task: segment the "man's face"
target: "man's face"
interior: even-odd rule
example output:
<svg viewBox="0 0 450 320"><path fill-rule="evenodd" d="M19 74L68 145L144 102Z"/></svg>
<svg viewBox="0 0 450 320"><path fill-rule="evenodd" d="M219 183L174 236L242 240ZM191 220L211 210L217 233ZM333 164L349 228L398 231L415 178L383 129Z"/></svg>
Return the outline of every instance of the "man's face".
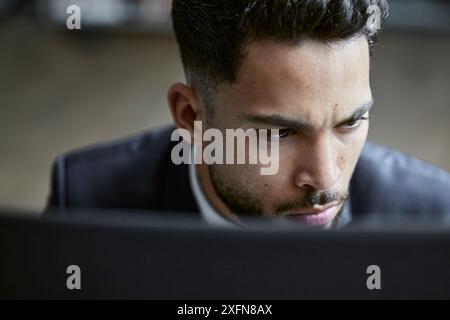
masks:
<svg viewBox="0 0 450 320"><path fill-rule="evenodd" d="M261 175L259 165L210 165L209 170L212 183L218 195L233 213L259 215L263 217L289 219L311 225L330 226L335 222L348 194L349 182L368 134L368 109L372 103L369 76L369 52L366 37L361 37L351 40L328 44L312 41L306 41L296 46L269 41L254 42L246 48L246 55L238 74L237 83L230 85L223 85L218 88L214 104L215 112L208 119L209 126L223 130L230 128L279 129L279 169L276 175Z"/></svg>

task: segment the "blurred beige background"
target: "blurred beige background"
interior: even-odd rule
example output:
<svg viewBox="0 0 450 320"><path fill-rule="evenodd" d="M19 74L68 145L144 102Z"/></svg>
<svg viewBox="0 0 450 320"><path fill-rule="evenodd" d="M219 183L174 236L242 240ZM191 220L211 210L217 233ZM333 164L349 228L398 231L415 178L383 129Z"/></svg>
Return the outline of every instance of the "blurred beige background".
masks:
<svg viewBox="0 0 450 320"><path fill-rule="evenodd" d="M109 34L81 37L44 27L40 28L25 19L12 19L0 25L0 206L40 210L45 204L49 188L50 166L56 155L87 144L133 134L171 121L166 101L166 90L171 83L184 80L175 40L169 35L165 36ZM376 49L372 69L372 87L376 101L372 116L370 140L392 147L450 170L450 38L448 33L390 33L386 32Z"/></svg>

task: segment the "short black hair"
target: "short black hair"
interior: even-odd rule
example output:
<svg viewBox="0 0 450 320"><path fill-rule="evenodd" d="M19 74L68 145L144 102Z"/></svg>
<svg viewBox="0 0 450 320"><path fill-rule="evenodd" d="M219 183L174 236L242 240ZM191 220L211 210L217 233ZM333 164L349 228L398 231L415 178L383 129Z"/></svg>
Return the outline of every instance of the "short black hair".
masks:
<svg viewBox="0 0 450 320"><path fill-rule="evenodd" d="M257 40L273 39L282 42L295 44L304 39L318 40L327 42L346 39L363 34L367 36L371 53L383 22L387 16L389 8L386 0L173 0L172 9L172 17L174 30L176 35L187 80L189 84L194 86L198 90L205 103L211 98L219 84L226 83L231 84L235 82L244 55L243 51L245 45ZM379 12L380 28L368 28L367 23L374 5Z"/></svg>

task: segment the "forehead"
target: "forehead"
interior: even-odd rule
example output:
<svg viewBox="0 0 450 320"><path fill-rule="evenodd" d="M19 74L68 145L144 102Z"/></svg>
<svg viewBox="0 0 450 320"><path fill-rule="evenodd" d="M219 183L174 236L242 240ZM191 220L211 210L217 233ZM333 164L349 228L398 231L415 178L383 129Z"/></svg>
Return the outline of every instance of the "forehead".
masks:
<svg viewBox="0 0 450 320"><path fill-rule="evenodd" d="M218 92L218 97L223 99L228 109L231 104L246 112L258 111L296 113L322 111L329 105L353 108L371 97L369 81L369 52L367 40L363 36L352 40L328 43L307 40L298 45L289 45L273 41L261 41L252 43L246 47L244 58L235 84L221 88Z"/></svg>

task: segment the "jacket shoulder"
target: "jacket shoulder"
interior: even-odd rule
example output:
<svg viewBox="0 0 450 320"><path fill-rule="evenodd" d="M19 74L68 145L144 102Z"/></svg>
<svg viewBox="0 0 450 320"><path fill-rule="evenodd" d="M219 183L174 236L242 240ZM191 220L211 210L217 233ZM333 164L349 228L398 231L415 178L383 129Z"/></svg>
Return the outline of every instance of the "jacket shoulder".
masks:
<svg viewBox="0 0 450 320"><path fill-rule="evenodd" d="M170 137L173 127L167 126L122 139L104 143L97 144L72 151L57 157L52 166L51 193L49 200L49 206L58 207L98 207L139 208L146 209L153 206L157 197L158 185L163 184L164 172L168 162L165 158L170 155Z"/></svg>
<svg viewBox="0 0 450 320"><path fill-rule="evenodd" d="M351 184L351 191L353 211L380 213L416 213L420 214L435 213L450 213L450 174L444 170L428 163L382 146L370 143L366 143L355 170Z"/></svg>

